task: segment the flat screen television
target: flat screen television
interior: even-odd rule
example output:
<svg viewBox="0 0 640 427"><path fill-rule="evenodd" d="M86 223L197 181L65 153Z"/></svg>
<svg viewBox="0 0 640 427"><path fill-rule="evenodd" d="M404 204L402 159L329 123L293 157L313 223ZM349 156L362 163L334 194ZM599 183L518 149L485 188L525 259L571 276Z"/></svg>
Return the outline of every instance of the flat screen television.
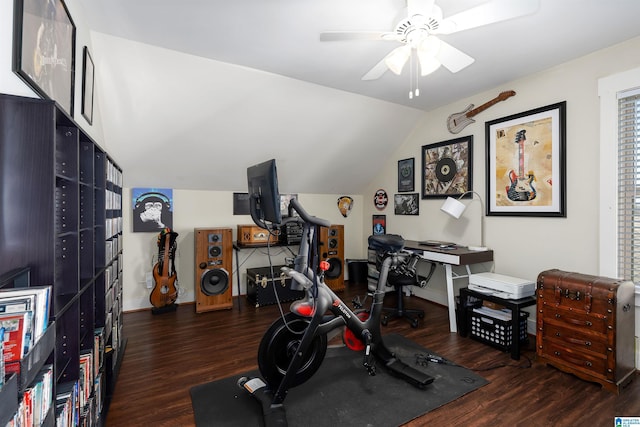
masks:
<svg viewBox="0 0 640 427"><path fill-rule="evenodd" d="M269 228L266 223L270 223L274 225L278 225L282 223L282 218L280 200L280 196L278 188L277 171L275 158L252 166L247 169L248 190L249 198L249 206L251 217L256 224L264 228Z"/></svg>

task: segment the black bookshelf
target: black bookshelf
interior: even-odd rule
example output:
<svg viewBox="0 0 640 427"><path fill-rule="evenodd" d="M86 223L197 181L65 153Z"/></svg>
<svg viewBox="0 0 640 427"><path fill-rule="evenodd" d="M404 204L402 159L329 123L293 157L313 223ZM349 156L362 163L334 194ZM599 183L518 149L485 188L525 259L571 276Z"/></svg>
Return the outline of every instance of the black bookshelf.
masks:
<svg viewBox="0 0 640 427"><path fill-rule="evenodd" d="M108 407L106 384L114 385L118 373L117 364L111 360L121 360L124 349L122 331L122 171L111 157L53 101L0 94L0 195L4 201L0 214L3 237L0 241L0 274L28 267L31 285L51 285L50 326L32 352L38 364L49 363L53 365L55 385L81 380L80 353L96 348L95 331L102 331L103 342L99 375L104 386L93 399L99 401L94 412L89 415L94 423L106 418L102 408ZM0 391L0 422L15 411L13 401L18 398L28 379L15 378L18 396L8 398L14 380L10 379ZM55 414L49 414L47 424L55 425Z"/></svg>

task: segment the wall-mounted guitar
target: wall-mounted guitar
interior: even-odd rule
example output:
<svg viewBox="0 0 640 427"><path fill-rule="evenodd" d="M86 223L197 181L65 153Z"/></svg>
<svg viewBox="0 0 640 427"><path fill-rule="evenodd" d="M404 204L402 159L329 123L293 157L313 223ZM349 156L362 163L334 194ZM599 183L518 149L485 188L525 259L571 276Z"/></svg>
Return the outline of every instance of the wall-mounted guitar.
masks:
<svg viewBox="0 0 640 427"><path fill-rule="evenodd" d="M501 93L495 98L483 104L476 108L473 108L475 104L470 104L464 111L450 115L447 120L447 126L449 131L454 134L458 133L470 124L475 122L472 117L501 101L503 101L510 97L516 95L515 91L510 90Z"/></svg>
<svg viewBox="0 0 640 427"><path fill-rule="evenodd" d="M537 194L535 189L532 184L535 179L533 172L524 173L524 144L526 140L525 134L527 130L521 130L517 132L515 139L515 143L519 144L519 168L517 176L514 170L510 170L509 175L511 185L506 188L508 198L513 201L527 201L535 199Z"/></svg>
<svg viewBox="0 0 640 427"><path fill-rule="evenodd" d="M154 313L167 311L175 309L175 305L178 295L178 290L176 285L177 275L175 267L175 253L177 245L176 241L178 233L174 232L169 228L165 228L158 236L158 249L159 247L158 261L153 268L153 276L155 285L150 295L150 302L155 308Z"/></svg>

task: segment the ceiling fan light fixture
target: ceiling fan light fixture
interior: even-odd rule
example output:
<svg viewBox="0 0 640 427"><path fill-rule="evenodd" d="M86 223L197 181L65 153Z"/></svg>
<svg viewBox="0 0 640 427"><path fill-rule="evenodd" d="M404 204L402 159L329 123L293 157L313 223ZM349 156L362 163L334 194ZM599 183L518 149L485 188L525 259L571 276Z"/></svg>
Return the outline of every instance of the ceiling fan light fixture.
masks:
<svg viewBox="0 0 640 427"><path fill-rule="evenodd" d="M420 75L425 76L430 74L437 70L442 65L439 61L432 57L423 57L422 55L418 54L420 65Z"/></svg>
<svg viewBox="0 0 640 427"><path fill-rule="evenodd" d="M403 68L411 54L411 49L409 45L405 45L395 49L386 57L384 61L386 65L391 71L397 75L401 74Z"/></svg>

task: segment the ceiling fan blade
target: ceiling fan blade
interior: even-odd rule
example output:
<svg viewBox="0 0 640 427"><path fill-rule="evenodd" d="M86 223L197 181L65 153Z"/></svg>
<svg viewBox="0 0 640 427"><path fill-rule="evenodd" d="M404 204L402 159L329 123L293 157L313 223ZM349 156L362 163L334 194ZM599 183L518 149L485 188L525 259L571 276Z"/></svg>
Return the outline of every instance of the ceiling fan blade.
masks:
<svg viewBox="0 0 640 427"><path fill-rule="evenodd" d="M463 69L472 64L476 60L458 49L445 42L440 39L440 45L438 53L436 55L436 59L440 61L447 69L453 73L455 73Z"/></svg>
<svg viewBox="0 0 640 427"><path fill-rule="evenodd" d="M338 41L361 40L387 40L388 38L384 38L382 37L389 33L386 31L328 31L320 33L320 41Z"/></svg>
<svg viewBox="0 0 640 427"><path fill-rule="evenodd" d="M369 80L375 80L383 76L387 72L388 68L385 62L386 56L364 75L363 75L361 79L366 81Z"/></svg>
<svg viewBox="0 0 640 427"><path fill-rule="evenodd" d="M407 0L407 12L409 17L416 15L421 15L425 16L425 18L429 16L431 12L435 2L435 0Z"/></svg>
<svg viewBox="0 0 640 427"><path fill-rule="evenodd" d="M440 27L436 33L439 34L449 34L522 16L534 13L539 7L539 0L493 0L489 2L448 17L442 21Z"/></svg>

